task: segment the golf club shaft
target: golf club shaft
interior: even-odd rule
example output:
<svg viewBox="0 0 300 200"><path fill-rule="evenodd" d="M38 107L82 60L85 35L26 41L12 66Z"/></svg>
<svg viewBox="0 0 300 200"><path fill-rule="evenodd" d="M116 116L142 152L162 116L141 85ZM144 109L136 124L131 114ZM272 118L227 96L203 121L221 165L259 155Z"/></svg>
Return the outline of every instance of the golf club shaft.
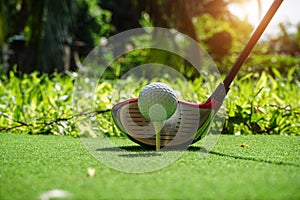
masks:
<svg viewBox="0 0 300 200"><path fill-rule="evenodd" d="M274 1L262 20L254 32L246 45L236 61L230 71L226 77L223 82L226 92L227 93L232 82L234 78L246 59L259 39L269 23L280 6L283 1L284 0L274 0Z"/></svg>

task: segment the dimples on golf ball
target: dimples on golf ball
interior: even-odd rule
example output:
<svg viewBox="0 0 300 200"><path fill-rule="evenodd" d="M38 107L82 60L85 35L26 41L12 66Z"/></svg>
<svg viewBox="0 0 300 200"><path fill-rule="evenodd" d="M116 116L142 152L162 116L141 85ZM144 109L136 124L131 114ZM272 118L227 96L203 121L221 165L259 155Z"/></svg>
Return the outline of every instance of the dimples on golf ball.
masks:
<svg viewBox="0 0 300 200"><path fill-rule="evenodd" d="M161 121L165 120L169 118L173 115L176 110L177 106L177 98L175 92L167 85L159 82L155 82L148 85L143 88L139 95L138 100L138 107L142 115L147 119L153 121Z"/></svg>

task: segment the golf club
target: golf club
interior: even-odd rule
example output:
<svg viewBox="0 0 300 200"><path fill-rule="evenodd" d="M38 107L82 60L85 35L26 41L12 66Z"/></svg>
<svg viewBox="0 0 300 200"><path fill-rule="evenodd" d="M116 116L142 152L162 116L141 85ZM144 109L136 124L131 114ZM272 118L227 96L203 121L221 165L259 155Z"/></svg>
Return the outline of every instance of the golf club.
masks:
<svg viewBox="0 0 300 200"><path fill-rule="evenodd" d="M177 108L174 114L170 118L165 121L160 133L160 146L176 146L194 143L198 141L208 133L212 121L222 104L224 99L230 88L232 82L239 70L257 42L279 7L284 0L274 0L271 6L252 35L238 58L225 78L223 82L222 81L205 103L192 103L181 100L178 100ZM144 118L144 117L140 112L138 106L138 98L127 100L117 104L112 109L112 114L114 121L119 129L128 136L129 139L141 145L146 146L155 147L156 143L156 137L153 122Z"/></svg>

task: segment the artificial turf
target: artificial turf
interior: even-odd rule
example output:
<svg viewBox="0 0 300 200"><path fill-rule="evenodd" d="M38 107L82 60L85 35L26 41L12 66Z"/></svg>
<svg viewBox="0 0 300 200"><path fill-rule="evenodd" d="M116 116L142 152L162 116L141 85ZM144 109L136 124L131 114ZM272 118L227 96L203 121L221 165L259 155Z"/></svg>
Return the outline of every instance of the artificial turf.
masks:
<svg viewBox="0 0 300 200"><path fill-rule="evenodd" d="M194 145L190 148L179 158L168 166L154 172L134 174L115 170L103 164L93 157L83 144L81 140L77 138L57 136L27 135L0 133L1 145L1 163L0 185L1 191L0 200L38 199L43 192L55 189L65 190L71 195L65 199L300 199L300 136L265 136L261 135L241 136L221 136L212 150L204 157L200 156L201 147ZM130 151L134 151L140 148L126 139L112 138L115 143L133 147ZM90 176L86 173L88 168L94 168L96 172L95 176ZM106 152L100 150L100 154ZM131 159L139 159L138 156Z"/></svg>

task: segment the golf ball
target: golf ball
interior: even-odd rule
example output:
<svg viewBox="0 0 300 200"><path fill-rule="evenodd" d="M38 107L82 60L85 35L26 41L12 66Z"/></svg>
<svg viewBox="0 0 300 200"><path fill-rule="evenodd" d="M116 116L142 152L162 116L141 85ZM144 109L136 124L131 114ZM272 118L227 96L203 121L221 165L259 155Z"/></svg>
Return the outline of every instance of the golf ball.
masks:
<svg viewBox="0 0 300 200"><path fill-rule="evenodd" d="M177 98L175 92L167 85L163 83L159 82L154 82L144 87L140 93L138 99L138 107L142 115L147 119L153 121L162 121L166 120L172 116L176 110L177 108Z"/></svg>

